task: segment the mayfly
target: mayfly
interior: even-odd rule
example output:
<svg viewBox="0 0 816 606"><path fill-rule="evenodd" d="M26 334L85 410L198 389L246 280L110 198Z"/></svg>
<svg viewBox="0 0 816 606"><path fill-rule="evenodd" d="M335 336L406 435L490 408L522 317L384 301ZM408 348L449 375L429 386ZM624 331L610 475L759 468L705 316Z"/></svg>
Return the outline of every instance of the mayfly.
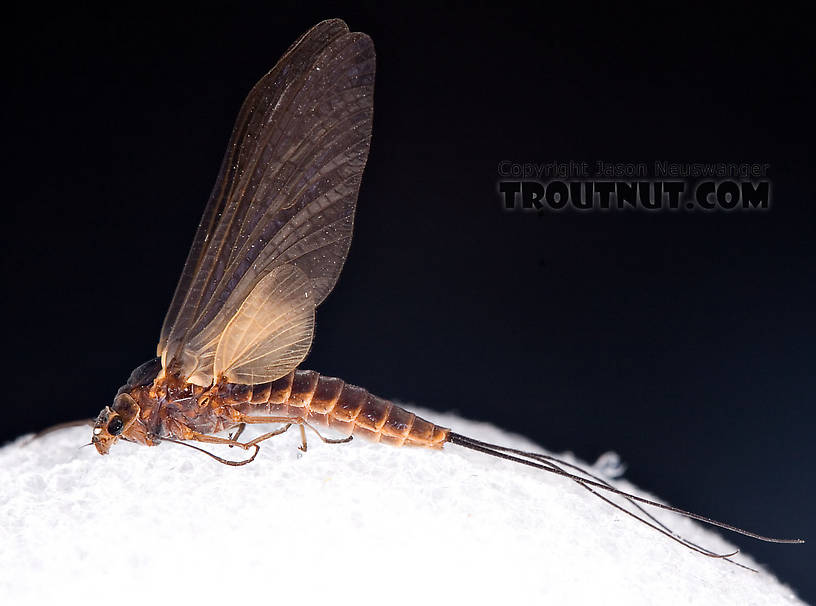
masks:
<svg viewBox="0 0 816 606"><path fill-rule="evenodd" d="M222 463L241 466L254 460L263 441L298 426L302 451L306 449L306 428L328 443L341 443L360 436L394 446L415 446L436 449L453 444L566 477L618 509L694 551L719 559L735 555L715 553L680 537L645 511L639 503L661 508L764 541L795 544L803 541L771 538L620 491L602 479L561 459L482 442L441 427L345 381L298 368L312 345L316 308L333 288L348 254L359 186L369 150L372 127L375 56L372 40L363 33L351 33L344 22L336 19L318 23L293 44L274 67L252 89L240 110L215 186L206 207L160 333L156 358L139 366L93 422L92 445L104 456L119 439L153 447L162 442L182 443L202 451ZM248 459L226 460L189 442L223 445L252 451ZM279 424L279 428L244 442L238 439L247 424ZM346 438L324 438L315 425L327 426ZM611 500L599 491L622 496L638 513ZM231 430L227 438L214 435Z"/></svg>

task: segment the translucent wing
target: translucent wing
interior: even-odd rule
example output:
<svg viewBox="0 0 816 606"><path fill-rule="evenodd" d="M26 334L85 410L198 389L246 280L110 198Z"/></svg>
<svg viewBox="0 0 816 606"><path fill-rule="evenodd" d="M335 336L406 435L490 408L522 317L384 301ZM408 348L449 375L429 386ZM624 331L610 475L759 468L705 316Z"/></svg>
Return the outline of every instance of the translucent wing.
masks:
<svg viewBox="0 0 816 606"><path fill-rule="evenodd" d="M166 371L175 372L197 384L208 385L221 371L228 380L262 382L279 378L297 366L306 355L312 338L314 309L334 287L350 244L357 195L370 144L375 60L373 44L365 34L351 33L341 20L322 21L301 37L254 87L241 108L216 184L204 213L162 329L158 350Z"/></svg>
<svg viewBox="0 0 816 606"><path fill-rule="evenodd" d="M249 384L268 381L284 375L299 364L306 355L311 344L314 326L314 305L309 298L310 290L309 280L296 266L286 265L276 268L261 280L244 302L238 314L230 321L217 347L214 366L216 376L224 376L229 382Z"/></svg>

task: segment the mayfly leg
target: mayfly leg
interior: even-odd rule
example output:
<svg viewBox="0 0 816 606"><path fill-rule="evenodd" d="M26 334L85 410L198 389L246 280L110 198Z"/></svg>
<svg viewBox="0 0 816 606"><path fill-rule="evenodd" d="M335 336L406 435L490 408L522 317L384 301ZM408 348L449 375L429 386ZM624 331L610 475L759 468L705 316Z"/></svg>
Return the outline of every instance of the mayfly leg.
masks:
<svg viewBox="0 0 816 606"><path fill-rule="evenodd" d="M299 425L302 442L298 449L306 453L307 445L305 427L311 429L323 442L331 444L347 443L352 440L352 436L338 439L326 438L312 425L302 417L278 417L274 416L260 417L241 415L239 426L235 433L226 438L194 432L190 439L201 442L241 448L247 450L253 447L258 449L261 442L286 432L294 425ZM276 430L265 433L247 442L240 442L235 439L240 435L247 424L260 424L263 423L285 423L282 427Z"/></svg>
<svg viewBox="0 0 816 606"><path fill-rule="evenodd" d="M297 448L302 452L307 452L307 445L306 434L304 425L300 424L299 427L299 431L300 435L301 443Z"/></svg>
<svg viewBox="0 0 816 606"><path fill-rule="evenodd" d="M228 439L237 441L238 437L242 434L246 427L246 423L240 423L235 431L229 434ZM232 444L228 447L233 448Z"/></svg>
<svg viewBox="0 0 816 606"><path fill-rule="evenodd" d="M345 438L335 439L324 437L315 427L309 423L302 417L251 416L245 415L241 415L240 420L242 424L281 423L287 423L282 429L262 435L252 440L247 444L255 444L275 435L278 435L288 430L294 424L298 424L300 429L301 441L299 448L302 452L307 452L307 444L305 428L312 430L324 443L333 444L347 443L352 440L352 435Z"/></svg>

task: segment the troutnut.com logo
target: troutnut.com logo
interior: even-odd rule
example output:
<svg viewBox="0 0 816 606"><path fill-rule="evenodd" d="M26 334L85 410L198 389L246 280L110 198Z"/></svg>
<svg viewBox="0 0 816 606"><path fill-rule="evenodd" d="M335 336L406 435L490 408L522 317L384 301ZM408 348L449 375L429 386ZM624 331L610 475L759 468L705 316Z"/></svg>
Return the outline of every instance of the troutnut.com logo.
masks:
<svg viewBox="0 0 816 606"><path fill-rule="evenodd" d="M674 210L701 211L766 210L770 208L771 186L768 176L769 164L750 162L714 162L682 163L665 161L626 163L572 161L535 163L505 160L498 164L498 191L505 209L538 211L571 209L580 211L595 210Z"/></svg>

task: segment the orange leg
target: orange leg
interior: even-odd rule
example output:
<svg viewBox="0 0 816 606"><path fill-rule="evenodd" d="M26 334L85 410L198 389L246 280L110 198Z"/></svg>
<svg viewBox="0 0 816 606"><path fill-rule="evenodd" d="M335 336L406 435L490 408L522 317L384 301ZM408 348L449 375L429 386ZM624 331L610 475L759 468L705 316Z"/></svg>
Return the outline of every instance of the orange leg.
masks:
<svg viewBox="0 0 816 606"><path fill-rule="evenodd" d="M239 427L235 434L227 438L197 433L195 433L189 438L200 442L224 445L231 447L239 447L246 450L255 446L257 452L260 442L286 432L293 425L297 424L300 428L301 438L301 445L297 448L306 453L307 445L305 427L311 429L323 442L333 444L351 442L352 436L340 439L333 439L322 436L319 431L302 417L260 417L241 415ZM284 426L274 431L263 434L245 443L240 442L235 439L239 436L246 424L259 424L262 423L285 423Z"/></svg>
<svg viewBox="0 0 816 606"><path fill-rule="evenodd" d="M276 431L261 435L247 443L247 445L254 445L268 438L285 432L294 424L299 425L301 437L301 444L299 448L302 452L307 452L307 444L305 430L305 426L311 430L325 443L333 444L346 443L352 440L352 436L340 439L333 439L324 437L315 427L310 424L302 417L260 416L251 416L242 414L239 418L240 423L245 424L278 423L287 423L284 427Z"/></svg>
<svg viewBox="0 0 816 606"><path fill-rule="evenodd" d="M198 433L193 433L190 439L201 442L224 445L231 447L239 447L246 450L254 446L257 447L258 443L264 440L286 432L293 423L290 422L280 429L261 435L248 442L244 443L235 440L231 434L229 438L223 438L211 435Z"/></svg>
<svg viewBox="0 0 816 606"><path fill-rule="evenodd" d="M246 427L246 423L240 423L235 431L229 434L228 437L229 439L237 441L238 437L242 434ZM230 445L229 447L231 448L234 446Z"/></svg>
<svg viewBox="0 0 816 606"><path fill-rule="evenodd" d="M287 431L292 424L289 423L276 431L262 435L247 443L242 443L230 437L226 438L194 432L187 439L205 443L224 445L231 447L239 447L245 450L256 448L250 458L243 461L229 461L211 453L206 450L198 448L181 441L165 438L164 440L189 446L203 452L221 463L234 466L240 466L253 462L260 449L259 442ZM240 426L237 433L241 432Z"/></svg>

